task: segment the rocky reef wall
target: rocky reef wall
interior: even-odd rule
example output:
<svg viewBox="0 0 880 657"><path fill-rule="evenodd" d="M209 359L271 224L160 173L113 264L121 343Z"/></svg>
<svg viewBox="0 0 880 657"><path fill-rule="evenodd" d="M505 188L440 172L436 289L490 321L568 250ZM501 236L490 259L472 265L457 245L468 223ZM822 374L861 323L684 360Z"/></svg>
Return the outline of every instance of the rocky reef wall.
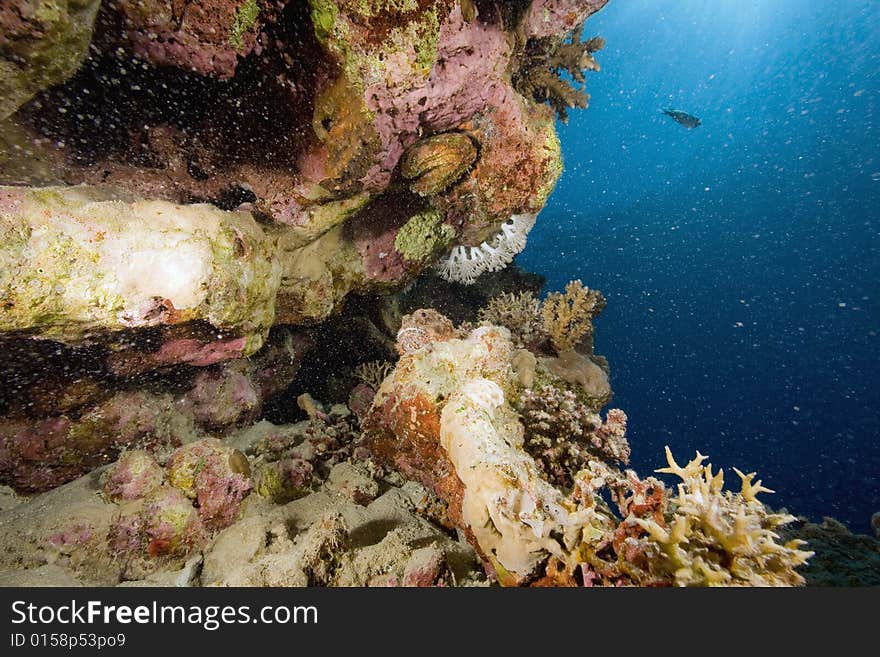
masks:
<svg viewBox="0 0 880 657"><path fill-rule="evenodd" d="M538 214L562 169L552 101L516 84L523 70L545 67L547 76L561 76L563 69L534 59L534 49L557 49L602 2L567 2L276 0L200 0L182 5L167 0L39 3L15 0L0 12L3 105L0 109L0 339L10 352L0 434L0 479L22 491L45 490L106 461L127 445L176 445L259 414L263 400L286 388L300 364L309 359L306 333L340 312L349 296L393 293L457 249L467 249L468 268L446 267L451 277L470 281L482 271L504 266L524 244L526 228L511 229L510 217ZM485 258L504 240L506 258Z"/></svg>

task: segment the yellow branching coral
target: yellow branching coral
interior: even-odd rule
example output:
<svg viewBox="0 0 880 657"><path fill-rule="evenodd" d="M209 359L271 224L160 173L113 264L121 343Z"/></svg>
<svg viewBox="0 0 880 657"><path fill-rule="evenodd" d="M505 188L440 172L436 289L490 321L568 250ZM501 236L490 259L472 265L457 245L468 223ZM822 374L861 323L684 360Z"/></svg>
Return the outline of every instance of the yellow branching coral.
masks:
<svg viewBox="0 0 880 657"><path fill-rule="evenodd" d="M787 586L804 584L804 579L794 569L803 564L814 553L801 550L804 542L796 539L780 545L774 529L794 520L793 516L770 512L756 497L759 492L772 492L762 486L760 481L753 483L754 473L745 475L737 471L742 481L741 493L723 491L723 472L712 473L711 465L702 465L706 457L699 454L685 466L678 465L667 446L666 451L668 466L657 471L674 474L683 480L678 486L678 495L670 500L671 515L664 526L652 519L634 519L646 534L661 558L653 560L651 568L655 576L671 575L679 586L710 585Z"/></svg>
<svg viewBox="0 0 880 657"><path fill-rule="evenodd" d="M606 302L601 292L585 287L579 279L568 283L564 293L551 293L544 302L541 309L544 330L550 335L554 348L560 352L571 350L587 335L591 335L593 330L592 320L605 306Z"/></svg>
<svg viewBox="0 0 880 657"><path fill-rule="evenodd" d="M757 474L753 472L748 474L744 474L736 468L733 469L740 478L742 482L742 489L741 494L746 500L752 502L756 501L756 495L761 492L774 493L775 491L762 486L761 480L757 480L753 485L752 480Z"/></svg>
<svg viewBox="0 0 880 657"><path fill-rule="evenodd" d="M585 71L597 71L601 68L592 54L604 47L606 41L598 36L581 42L583 23L566 38L550 37L529 40L524 46L519 65L513 76L514 86L526 97L531 97L537 102L548 102L563 123L567 123L567 109L588 107L590 96L584 91ZM582 85L579 89L572 82Z"/></svg>

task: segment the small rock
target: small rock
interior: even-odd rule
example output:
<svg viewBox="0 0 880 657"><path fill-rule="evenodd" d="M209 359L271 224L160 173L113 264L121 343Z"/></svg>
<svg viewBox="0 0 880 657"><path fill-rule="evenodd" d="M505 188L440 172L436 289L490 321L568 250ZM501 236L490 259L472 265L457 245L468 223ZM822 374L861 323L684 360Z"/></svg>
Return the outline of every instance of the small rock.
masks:
<svg viewBox="0 0 880 657"><path fill-rule="evenodd" d="M362 469L348 462L343 462L334 466L330 473L327 484L328 488L340 494L362 506L366 506L378 496L380 489L378 483L374 480Z"/></svg>
<svg viewBox="0 0 880 657"><path fill-rule="evenodd" d="M406 587L431 587L437 585L444 563L445 555L436 545L429 545L413 552L405 567L402 584Z"/></svg>

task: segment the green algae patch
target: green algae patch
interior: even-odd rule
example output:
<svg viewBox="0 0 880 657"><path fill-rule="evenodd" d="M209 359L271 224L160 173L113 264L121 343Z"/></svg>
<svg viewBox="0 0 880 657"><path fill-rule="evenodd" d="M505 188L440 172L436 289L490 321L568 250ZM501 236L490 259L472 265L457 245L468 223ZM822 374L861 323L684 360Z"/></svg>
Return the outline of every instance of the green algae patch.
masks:
<svg viewBox="0 0 880 657"><path fill-rule="evenodd" d="M536 190L535 199L535 203L538 208L542 208L546 203L556 184L563 171L563 165L560 142L554 126L551 124L545 127L546 137L543 146L543 155L548 160L546 181Z"/></svg>
<svg viewBox="0 0 880 657"><path fill-rule="evenodd" d="M252 29L255 25L260 12L256 0L247 0L244 4L239 6L236 11L235 17L232 26L229 41L232 46L239 51L243 46L243 37L245 33Z"/></svg>
<svg viewBox="0 0 880 657"><path fill-rule="evenodd" d="M311 8L310 15L316 36L322 43L326 43L330 38L334 36L334 28L336 27L339 10L336 4L333 0L308 0Z"/></svg>
<svg viewBox="0 0 880 657"><path fill-rule="evenodd" d="M437 13L436 8L432 8L424 14L424 19L417 33L416 42L416 62L419 67L424 70L427 75L437 58L440 29L440 24Z"/></svg>
<svg viewBox="0 0 880 657"><path fill-rule="evenodd" d="M441 213L433 209L429 209L413 216L407 222L397 233L394 244L395 248L407 261L420 263L424 263L447 247L455 235L454 229L443 221Z"/></svg>
<svg viewBox="0 0 880 657"><path fill-rule="evenodd" d="M29 4L31 13L23 23L22 32L9 39L4 39L0 51L0 120L5 119L41 90L62 82L74 74L88 53L94 22L100 6L100 0L43 0L39 2L25 3L25 13Z"/></svg>
<svg viewBox="0 0 880 657"><path fill-rule="evenodd" d="M0 187L0 331L26 331L40 336L76 342L93 331L124 329L204 320L219 328L241 334L266 334L274 319L274 305L281 274L276 237L265 233L249 213L225 212L206 204L180 205L159 201L109 199L106 194L85 187L36 189Z"/></svg>

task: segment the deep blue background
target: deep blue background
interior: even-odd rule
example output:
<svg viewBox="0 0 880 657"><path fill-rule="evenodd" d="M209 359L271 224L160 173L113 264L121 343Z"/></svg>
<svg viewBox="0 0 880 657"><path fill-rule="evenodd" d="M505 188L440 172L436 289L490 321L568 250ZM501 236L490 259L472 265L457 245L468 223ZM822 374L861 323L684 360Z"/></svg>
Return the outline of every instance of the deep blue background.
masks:
<svg viewBox="0 0 880 657"><path fill-rule="evenodd" d="M602 34L608 43L598 57L603 71L589 75L590 109L572 113L569 125L559 125L566 170L517 262L547 276L550 291L575 277L604 292L610 304L597 323L596 351L610 358L616 405L628 412L634 468L644 473L663 464L663 444L670 444L681 462L698 449L727 471L729 484L738 483L729 466L758 471L765 484L779 492L764 501L814 518L832 514L860 532L868 532L870 514L880 509L878 429L880 346L880 235L880 138L877 121L880 84L880 3L863 0L615 0L588 21L584 35ZM701 117L704 125L690 132L657 112L663 106L680 107Z"/></svg>

